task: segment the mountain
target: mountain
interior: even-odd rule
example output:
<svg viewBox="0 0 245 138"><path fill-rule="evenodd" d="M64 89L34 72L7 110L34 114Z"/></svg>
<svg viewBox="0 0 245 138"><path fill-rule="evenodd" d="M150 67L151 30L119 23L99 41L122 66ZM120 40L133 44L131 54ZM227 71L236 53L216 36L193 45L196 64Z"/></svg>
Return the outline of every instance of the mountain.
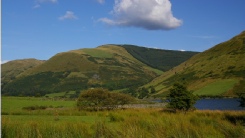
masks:
<svg viewBox="0 0 245 138"><path fill-rule="evenodd" d="M42 95L49 93L73 91L78 91L89 88L100 87L107 88L111 90L121 90L132 87L138 87L149 82L156 77L163 73L161 70L148 66L148 64L154 67L158 67L158 64L150 63L155 59L161 63L167 60L165 58L170 56L174 59L178 57L182 54L187 57L182 59L182 63L187 58L189 58L197 52L185 55L185 52L171 51L163 52L153 49L134 46L131 45L129 49L121 45L104 45L96 48L87 49L88 48L69 51L57 54L41 64L37 64L35 67L22 69L19 66L16 61L11 63L16 66L12 68L9 65L11 62L2 65L3 69L1 73L5 76L9 76L3 71L8 70L13 72L12 79L3 85L2 86L2 94L5 95L25 96ZM143 58L135 58L135 54L131 54L132 52L128 52L130 49L134 49L134 53L138 53L137 57L141 56ZM169 62L165 64L166 68L172 67ZM149 51L154 51L149 54L149 59L146 58L146 55ZM18 67L21 71L15 71ZM143 52L146 48L148 52ZM2 78L2 80L6 79L6 77ZM153 54L155 50L156 54ZM32 67L30 65L26 67ZM155 57L160 57L159 59Z"/></svg>
<svg viewBox="0 0 245 138"><path fill-rule="evenodd" d="M142 47L131 45L120 45L123 47L133 56L137 59L151 67L159 69L163 71L167 71L172 68L180 64L199 52L187 51L166 50L161 49L157 49Z"/></svg>
<svg viewBox="0 0 245 138"><path fill-rule="evenodd" d="M24 72L41 64L45 62L46 61L34 59L24 59L22 60L16 60L10 61L6 63L1 65L1 77L2 83L3 85L13 80L20 74Z"/></svg>
<svg viewBox="0 0 245 138"><path fill-rule="evenodd" d="M219 44L203 52L196 55L179 65L166 72L162 75L156 78L145 86L146 87L154 86L159 95L166 95L171 85L176 82L182 82L186 83L190 91L191 89L195 94L202 95L213 95L230 96L234 96L232 89L237 83L238 85L239 80L243 80L245 76L245 30L243 32L229 40L225 42Z"/></svg>

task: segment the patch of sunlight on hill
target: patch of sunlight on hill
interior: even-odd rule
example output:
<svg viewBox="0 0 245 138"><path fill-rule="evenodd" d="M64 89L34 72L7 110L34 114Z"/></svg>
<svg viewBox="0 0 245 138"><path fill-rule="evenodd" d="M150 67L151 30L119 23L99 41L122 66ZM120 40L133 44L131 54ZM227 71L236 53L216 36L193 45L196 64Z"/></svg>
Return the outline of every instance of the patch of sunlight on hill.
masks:
<svg viewBox="0 0 245 138"><path fill-rule="evenodd" d="M83 53L84 52L89 55L93 57L102 58L112 58L113 56L113 54L106 51L105 51L98 49L83 49Z"/></svg>
<svg viewBox="0 0 245 138"><path fill-rule="evenodd" d="M149 67L146 67L146 69L148 69L154 72L158 75L159 75L163 74L163 70L162 72L161 70Z"/></svg>
<svg viewBox="0 0 245 138"><path fill-rule="evenodd" d="M232 79L228 79L224 80L219 80L215 82L209 84L198 90L194 92L194 94L201 95L220 95L224 93L233 88L233 87L237 82L238 84L238 80Z"/></svg>

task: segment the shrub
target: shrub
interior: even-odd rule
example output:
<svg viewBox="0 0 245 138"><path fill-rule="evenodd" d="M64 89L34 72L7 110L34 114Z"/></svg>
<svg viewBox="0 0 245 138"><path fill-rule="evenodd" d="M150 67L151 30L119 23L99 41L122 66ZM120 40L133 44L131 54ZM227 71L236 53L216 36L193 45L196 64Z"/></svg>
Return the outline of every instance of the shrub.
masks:
<svg viewBox="0 0 245 138"><path fill-rule="evenodd" d="M46 106L39 106L35 105L37 106L29 106L21 108L24 110L44 110L48 107Z"/></svg>
<svg viewBox="0 0 245 138"><path fill-rule="evenodd" d="M194 104L196 103L197 98L192 92L188 91L186 87L183 85L179 83L175 83L171 89L170 88L170 93L168 97L169 103L169 107L174 109L175 110L180 110L187 111L194 108Z"/></svg>
<svg viewBox="0 0 245 138"><path fill-rule="evenodd" d="M241 107L245 107L245 79L241 80L240 79L239 83L234 86L233 91L235 91L235 93L239 96L240 100L240 105Z"/></svg>
<svg viewBox="0 0 245 138"><path fill-rule="evenodd" d="M95 89L90 89L81 93L77 101L77 107L80 109L85 109L93 111L94 110L96 111L101 110L108 109L113 109L118 108L118 105L123 105L132 102L134 99L128 95L119 93L112 93L105 89L99 88Z"/></svg>

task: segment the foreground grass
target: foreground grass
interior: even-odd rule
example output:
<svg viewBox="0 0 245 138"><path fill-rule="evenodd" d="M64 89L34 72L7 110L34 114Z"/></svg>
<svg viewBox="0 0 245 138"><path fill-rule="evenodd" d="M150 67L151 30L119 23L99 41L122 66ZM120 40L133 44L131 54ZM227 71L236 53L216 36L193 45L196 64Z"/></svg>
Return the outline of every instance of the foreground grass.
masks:
<svg viewBox="0 0 245 138"><path fill-rule="evenodd" d="M2 137L24 137L28 138L39 137L65 138L70 137L76 138L77 137L85 137L83 138L91 137L128 138L134 137L135 138L156 138L173 137L177 138L190 137L200 138L205 137L212 137L216 138L223 137L231 137L236 138L245 136L244 126L242 126L243 122L245 119L245 112L236 112L204 111L197 111L184 114L185 113L175 113L177 114L163 112L161 109L128 109L124 110L97 112L89 112L81 111L81 114L74 115L70 115L64 111L58 111L52 115L48 115L41 111L41 115L36 114L32 115L28 114L24 115L2 115Z"/></svg>
<svg viewBox="0 0 245 138"><path fill-rule="evenodd" d="M167 137L180 138L191 137L198 138L209 137L214 138L225 137L240 138L245 136L245 132L244 128L245 122L245 111L197 111L185 113L170 113L165 111L161 108L133 109L108 111L88 112L90 111L80 111L75 108L74 109L75 101L51 101L53 100L44 101L40 98L26 98L6 97L2 97L2 116L1 133L3 138L52 138L66 138L70 137L75 138L131 138L163 138ZM50 108L43 110L34 110L30 111L22 109L23 107L33 105L33 104L42 105L63 106L63 108Z"/></svg>

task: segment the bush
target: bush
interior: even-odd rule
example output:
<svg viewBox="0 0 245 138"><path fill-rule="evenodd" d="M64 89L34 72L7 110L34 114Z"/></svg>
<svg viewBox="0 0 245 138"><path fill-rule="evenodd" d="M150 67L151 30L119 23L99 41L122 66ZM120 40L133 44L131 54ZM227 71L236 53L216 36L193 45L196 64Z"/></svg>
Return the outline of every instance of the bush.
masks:
<svg viewBox="0 0 245 138"><path fill-rule="evenodd" d="M29 106L21 108L24 110L44 110L48 107L46 106L39 106L35 105L37 106Z"/></svg>
<svg viewBox="0 0 245 138"><path fill-rule="evenodd" d="M179 83L175 83L171 89L170 88L170 93L168 97L169 103L169 107L174 109L175 111L178 110L187 111L194 108L194 103L195 105L197 98L198 100L197 96L193 95L193 93L187 90L187 88L183 85Z"/></svg>
<svg viewBox="0 0 245 138"><path fill-rule="evenodd" d="M240 79L239 83L234 86L233 91L239 96L240 100L240 105L241 107L245 107L245 79L241 80Z"/></svg>
<svg viewBox="0 0 245 138"><path fill-rule="evenodd" d="M99 88L95 89L90 89L81 93L77 101L77 107L80 109L84 109L93 111L93 110L95 111L107 109L108 110L118 108L118 105L122 105L127 104L133 101L135 99L128 95L119 93L112 93L105 89Z"/></svg>

